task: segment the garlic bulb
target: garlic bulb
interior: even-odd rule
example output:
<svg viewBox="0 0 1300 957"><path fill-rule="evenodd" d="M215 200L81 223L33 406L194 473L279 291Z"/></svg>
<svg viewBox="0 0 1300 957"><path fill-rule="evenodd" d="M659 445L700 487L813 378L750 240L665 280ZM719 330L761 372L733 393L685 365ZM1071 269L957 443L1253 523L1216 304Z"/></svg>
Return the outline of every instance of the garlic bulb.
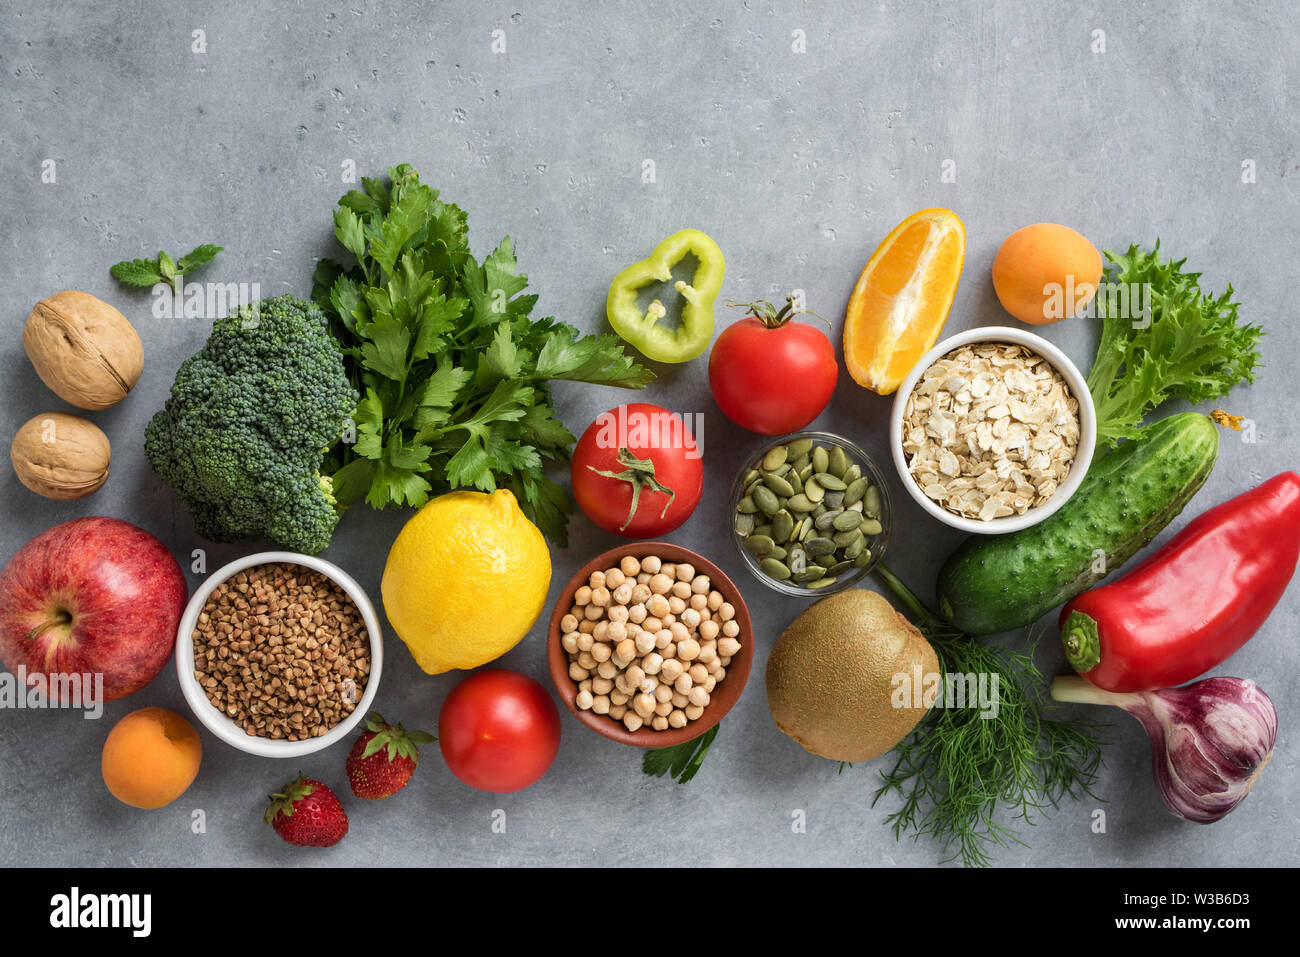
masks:
<svg viewBox="0 0 1300 957"><path fill-rule="evenodd" d="M1277 713L1269 697L1252 681L1233 677L1214 677L1176 688L1127 694L1108 693L1075 676L1055 678L1051 691L1054 700L1113 705L1132 713L1143 725L1151 741L1156 785L1164 802L1175 815L1196 823L1211 823L1224 817L1246 797L1270 759L1277 735Z"/></svg>

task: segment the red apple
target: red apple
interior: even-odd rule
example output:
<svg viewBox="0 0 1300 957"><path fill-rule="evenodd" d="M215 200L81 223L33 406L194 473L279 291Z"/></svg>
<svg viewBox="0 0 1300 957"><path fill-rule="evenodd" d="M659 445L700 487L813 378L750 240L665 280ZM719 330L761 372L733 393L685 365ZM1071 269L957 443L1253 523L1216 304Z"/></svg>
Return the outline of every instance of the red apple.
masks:
<svg viewBox="0 0 1300 957"><path fill-rule="evenodd" d="M169 550L155 536L128 522L108 517L86 517L59 524L34 537L15 554L0 574L0 660L12 674L24 665L28 674L103 674L103 699L111 702L141 689L159 673L171 655L188 592L185 576ZM51 695L57 695L57 683L50 683Z"/></svg>

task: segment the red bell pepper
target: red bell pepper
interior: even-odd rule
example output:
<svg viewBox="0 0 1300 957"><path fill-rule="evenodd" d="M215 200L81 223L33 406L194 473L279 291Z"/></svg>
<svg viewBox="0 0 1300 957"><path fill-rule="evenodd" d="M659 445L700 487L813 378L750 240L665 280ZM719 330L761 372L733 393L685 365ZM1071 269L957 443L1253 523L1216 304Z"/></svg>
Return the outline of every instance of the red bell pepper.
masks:
<svg viewBox="0 0 1300 957"><path fill-rule="evenodd" d="M1062 642L1071 665L1088 681L1104 690L1121 693L1169 688L1191 680L1224 661L1252 637L1278 603L1295 571L1300 553L1300 475L1287 471L1197 517L1162 548L1122 578L1079 595L1063 607L1060 620Z"/></svg>

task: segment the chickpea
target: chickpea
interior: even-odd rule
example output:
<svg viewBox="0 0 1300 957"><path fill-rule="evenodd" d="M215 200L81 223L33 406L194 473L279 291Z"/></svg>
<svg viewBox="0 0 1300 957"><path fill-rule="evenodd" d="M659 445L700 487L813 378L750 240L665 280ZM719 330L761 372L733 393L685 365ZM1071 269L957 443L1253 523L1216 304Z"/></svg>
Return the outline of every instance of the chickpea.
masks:
<svg viewBox="0 0 1300 957"><path fill-rule="evenodd" d="M574 614L570 613L564 616L561 620L560 627L562 633L568 633L576 631L578 627L578 619Z"/></svg>
<svg viewBox="0 0 1300 957"><path fill-rule="evenodd" d="M653 633L657 633L660 629L664 627L659 618L652 616L648 616L641 624L642 628Z"/></svg>
<svg viewBox="0 0 1300 957"><path fill-rule="evenodd" d="M604 616L604 608L593 604L588 604L584 610L584 617L590 622L594 622Z"/></svg>
<svg viewBox="0 0 1300 957"><path fill-rule="evenodd" d="M670 612L670 605L668 600L661 594L653 594L646 603L646 607L650 615L657 618L661 618Z"/></svg>
<svg viewBox="0 0 1300 957"><path fill-rule="evenodd" d="M691 589L694 594L705 596L707 603L707 595L710 591L711 585L710 579L705 575L700 574L694 577L691 582Z"/></svg>
<svg viewBox="0 0 1300 957"><path fill-rule="evenodd" d="M620 568L612 568L605 571L605 587L615 590L622 586L626 581L626 577Z"/></svg>
<svg viewBox="0 0 1300 957"><path fill-rule="evenodd" d="M620 561L620 569L626 576L633 577L639 573L641 569L641 561L634 556L626 555Z"/></svg>
<svg viewBox="0 0 1300 957"><path fill-rule="evenodd" d="M647 675L639 684L638 689L641 693L648 694L653 694L659 686L659 680L657 676Z"/></svg>
<svg viewBox="0 0 1300 957"><path fill-rule="evenodd" d="M689 700L687 695L678 692L674 692L671 701L674 707L679 709L683 708L689 704Z"/></svg>
<svg viewBox="0 0 1300 957"><path fill-rule="evenodd" d="M580 633L577 642L577 647L579 652L589 652L595 643L594 634L584 634Z"/></svg>
<svg viewBox="0 0 1300 957"><path fill-rule="evenodd" d="M632 623L640 625L646 621L648 612L644 604L639 603L631 605L628 609L628 620Z"/></svg>
<svg viewBox="0 0 1300 957"><path fill-rule="evenodd" d="M631 696L625 692L615 689L609 695L612 706L621 706L626 705Z"/></svg>
<svg viewBox="0 0 1300 957"><path fill-rule="evenodd" d="M739 624L733 619L724 622L722 628L722 634L730 638L736 638L740 631Z"/></svg>
<svg viewBox="0 0 1300 957"><path fill-rule="evenodd" d="M591 710L595 699L589 690L582 690L577 693L575 703L579 709L584 711Z"/></svg>
<svg viewBox="0 0 1300 957"><path fill-rule="evenodd" d="M611 704L609 712L609 716L617 720L622 720L627 712L628 710L626 705L617 705Z"/></svg>
<svg viewBox="0 0 1300 957"><path fill-rule="evenodd" d="M612 596L617 607L627 606L631 599L633 588L631 584L625 582L613 590ZM624 608L625 613L628 609Z"/></svg>
<svg viewBox="0 0 1300 957"><path fill-rule="evenodd" d="M715 677L711 673L702 685L705 691L711 694L716 687L717 681Z"/></svg>
<svg viewBox="0 0 1300 957"><path fill-rule="evenodd" d="M609 661L612 655L612 650L609 644L597 644L589 651L597 665Z"/></svg>
<svg viewBox="0 0 1300 957"><path fill-rule="evenodd" d="M576 662L571 662L569 669L570 678L576 682L582 681L589 676L589 672L583 668Z"/></svg>
<svg viewBox="0 0 1300 957"><path fill-rule="evenodd" d="M675 579L675 564L669 563L663 563L660 569L660 573L664 574L671 580Z"/></svg>
<svg viewBox="0 0 1300 957"><path fill-rule="evenodd" d="M587 672L594 670L598 663L590 653L589 651L581 651L577 657L577 664Z"/></svg>
<svg viewBox="0 0 1300 957"><path fill-rule="evenodd" d="M578 690L581 691L586 690L590 691L592 684L592 678L585 679L578 684Z"/></svg>
<svg viewBox="0 0 1300 957"><path fill-rule="evenodd" d="M586 634L594 634L595 622L585 619L581 621L578 628L579 633Z"/></svg>
<svg viewBox="0 0 1300 957"><path fill-rule="evenodd" d="M610 606L607 610L607 619L610 623L627 624L629 616L629 610L626 605L618 604Z"/></svg>
<svg viewBox="0 0 1300 957"><path fill-rule="evenodd" d="M661 651L665 658L677 658L677 644L670 642Z"/></svg>
<svg viewBox="0 0 1300 957"><path fill-rule="evenodd" d="M677 657L686 662L694 661L698 656L700 652L700 645L694 638L687 638L678 642L677 653Z"/></svg>
<svg viewBox="0 0 1300 957"><path fill-rule="evenodd" d="M688 698L693 705L704 707L708 705L710 700L710 694L701 686L695 686L688 694Z"/></svg>
<svg viewBox="0 0 1300 957"><path fill-rule="evenodd" d="M732 658L729 656L720 656L718 660L720 665L725 668L731 666Z"/></svg>
<svg viewBox="0 0 1300 957"><path fill-rule="evenodd" d="M613 687L613 681L602 676L598 676L592 680L592 690L595 695L607 695Z"/></svg>
<svg viewBox="0 0 1300 957"><path fill-rule="evenodd" d="M604 619L594 623L591 635L596 642L604 642L609 640L608 635L609 622Z"/></svg>
<svg viewBox="0 0 1300 957"><path fill-rule="evenodd" d="M600 677L608 680L612 680L618 672L618 666L611 660L599 664L597 668L597 673Z"/></svg>
<svg viewBox="0 0 1300 957"><path fill-rule="evenodd" d="M607 607L611 602L612 597L610 591L602 586L597 588L592 588L591 604L603 608Z"/></svg>
<svg viewBox="0 0 1300 957"><path fill-rule="evenodd" d="M721 672L726 673L718 658L706 664L708 672L716 677ZM717 680L722 680L719 676Z"/></svg>
<svg viewBox="0 0 1300 957"><path fill-rule="evenodd" d="M648 655L655 647L655 636L648 632L643 631L636 636L635 643L636 652L641 655Z"/></svg>
<svg viewBox="0 0 1300 957"><path fill-rule="evenodd" d="M683 610L680 616L680 622L689 629L696 629L701 623L701 618L698 611L688 607Z"/></svg>
<svg viewBox="0 0 1300 957"><path fill-rule="evenodd" d="M685 667L681 662L674 659L664 659L660 673L661 681L672 683L685 671Z"/></svg>
<svg viewBox="0 0 1300 957"><path fill-rule="evenodd" d="M639 586L644 586L648 587L648 583L652 576L650 573L643 571L637 575L635 580Z"/></svg>
<svg viewBox="0 0 1300 957"><path fill-rule="evenodd" d="M610 698L604 694L593 697L591 709L594 713L605 715L609 713L611 706Z"/></svg>
<svg viewBox="0 0 1300 957"><path fill-rule="evenodd" d="M623 715L623 723L630 733L638 730L643 726L644 722L642 717L633 712L628 712Z"/></svg>
<svg viewBox="0 0 1300 957"><path fill-rule="evenodd" d="M637 692L635 686L630 683L627 677L626 672L622 672L614 678L614 687L617 692L629 698Z"/></svg>
<svg viewBox="0 0 1300 957"><path fill-rule="evenodd" d="M724 602L724 597L717 590L712 590L708 593L707 600L708 607L713 611L718 611Z"/></svg>
<svg viewBox="0 0 1300 957"><path fill-rule="evenodd" d="M584 611L583 606L577 605L576 603L569 609L569 614L580 621L584 616Z"/></svg>
<svg viewBox="0 0 1300 957"><path fill-rule="evenodd" d="M688 724L688 719L682 710L675 708L668 716L667 721L668 725L676 730L684 727Z"/></svg>
<svg viewBox="0 0 1300 957"><path fill-rule="evenodd" d="M666 730L669 726L667 717L656 715L651 722L651 726L654 730L659 731Z"/></svg>
<svg viewBox="0 0 1300 957"><path fill-rule="evenodd" d="M717 638L720 631L720 624L710 619L701 621L699 628L700 637L706 641L711 641Z"/></svg>
<svg viewBox="0 0 1300 957"><path fill-rule="evenodd" d="M652 577L649 583L652 592L656 595L666 595L671 589L673 583L671 578L665 574L660 573ZM653 605L650 611L654 612Z"/></svg>
<svg viewBox="0 0 1300 957"><path fill-rule="evenodd" d="M625 638L616 645L615 651L613 657L616 662L625 664L631 661L635 654L635 644L632 638Z"/></svg>
<svg viewBox="0 0 1300 957"><path fill-rule="evenodd" d="M697 720L701 717L704 711L703 707L697 705L689 704L683 709L687 718L692 721Z"/></svg>
<svg viewBox="0 0 1300 957"><path fill-rule="evenodd" d="M580 633L575 632L563 635L561 642L565 651L572 655L578 653L578 645L577 643Z"/></svg>
<svg viewBox="0 0 1300 957"><path fill-rule="evenodd" d="M707 665L715 661L717 657L716 646L716 641L701 642L701 649L697 661Z"/></svg>
<svg viewBox="0 0 1300 957"><path fill-rule="evenodd" d="M597 589L601 589L606 587L606 579L605 572L597 570L591 574L589 580L589 584L594 594Z"/></svg>
<svg viewBox="0 0 1300 957"><path fill-rule="evenodd" d="M662 654L672 644L673 636L669 629L663 628L655 633L655 646ZM664 654L664 658L670 658L674 656L668 654Z"/></svg>
<svg viewBox="0 0 1300 957"><path fill-rule="evenodd" d="M620 644L623 640L632 636L630 630L625 623L619 622L608 622L605 634L606 634L605 641L615 644Z"/></svg>
<svg viewBox="0 0 1300 957"><path fill-rule="evenodd" d="M653 694L643 693L636 696L633 702L633 709L644 718L652 715L657 704Z"/></svg>
<svg viewBox="0 0 1300 957"><path fill-rule="evenodd" d="M665 702L659 702L656 706L654 712L656 716L665 718L674 709L670 700Z"/></svg>
<svg viewBox="0 0 1300 957"><path fill-rule="evenodd" d="M676 621L676 617L671 613L662 616L661 625L664 627L669 627Z"/></svg>
<svg viewBox="0 0 1300 957"><path fill-rule="evenodd" d="M674 689L679 693L687 695L693 686L693 680L689 673L683 672L673 683Z"/></svg>
<svg viewBox="0 0 1300 957"><path fill-rule="evenodd" d="M732 657L740 651L741 646L734 636L726 636L718 640L718 652L720 657Z"/></svg>
<svg viewBox="0 0 1300 957"><path fill-rule="evenodd" d="M692 593L689 581L678 581L672 585L671 592L673 596L684 601L690 598Z"/></svg>
<svg viewBox="0 0 1300 957"><path fill-rule="evenodd" d="M657 653L649 652L645 656L642 662L642 667L647 675L658 675L660 672L664 663L663 657Z"/></svg>
<svg viewBox="0 0 1300 957"><path fill-rule="evenodd" d="M582 606L586 606L590 604L592 595L592 588L589 586L581 586L575 591L574 600L575 605Z"/></svg>
<svg viewBox="0 0 1300 957"><path fill-rule="evenodd" d="M662 565L661 559L657 556L650 555L640 561L641 571L652 575L660 572Z"/></svg>
<svg viewBox="0 0 1300 957"><path fill-rule="evenodd" d="M719 618L724 622L728 621L734 618L735 614L734 606L730 603L724 601L717 610Z"/></svg>
<svg viewBox="0 0 1300 957"><path fill-rule="evenodd" d="M717 682L721 682L725 677L726 673L726 669L720 666L717 671L712 673L712 677L714 677Z"/></svg>
<svg viewBox="0 0 1300 957"><path fill-rule="evenodd" d="M645 672L639 665L630 664L624 673L630 686L637 687L646 676Z"/></svg>
<svg viewBox="0 0 1300 957"><path fill-rule="evenodd" d="M707 612L707 600L706 596L694 593L689 601L689 607L700 613Z"/></svg>
<svg viewBox="0 0 1300 957"><path fill-rule="evenodd" d="M631 601L635 604L642 604L646 603L653 593L646 582L635 585L632 591Z"/></svg>
<svg viewBox="0 0 1300 957"><path fill-rule="evenodd" d="M703 684L709 676L709 670L703 665L698 663L691 666L687 672L691 677L695 685Z"/></svg>
<svg viewBox="0 0 1300 957"><path fill-rule="evenodd" d="M654 694L657 701L661 704L665 702L671 702L674 692L670 685L661 684L655 689Z"/></svg>
<svg viewBox="0 0 1300 957"><path fill-rule="evenodd" d="M673 641L680 643L686 639L690 638L690 634L686 626L679 622L673 622L669 627L669 631Z"/></svg>

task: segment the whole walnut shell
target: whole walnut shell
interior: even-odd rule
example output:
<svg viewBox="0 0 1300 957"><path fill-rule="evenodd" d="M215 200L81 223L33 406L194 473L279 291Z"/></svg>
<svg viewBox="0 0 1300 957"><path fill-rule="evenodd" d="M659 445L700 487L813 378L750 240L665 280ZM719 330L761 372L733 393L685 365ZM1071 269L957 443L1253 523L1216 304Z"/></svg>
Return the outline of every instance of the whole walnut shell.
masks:
<svg viewBox="0 0 1300 957"><path fill-rule="evenodd" d="M115 308L90 294L74 290L67 290L38 302L27 319L23 335L24 347L40 379L66 402L83 409L98 410L110 407L123 398L138 381L143 365L143 350L139 335L127 319Z"/></svg>
<svg viewBox="0 0 1300 957"><path fill-rule="evenodd" d="M108 479L111 454L110 442L103 431L86 419L65 413L54 412L38 415L22 425L11 444L11 461L18 478L28 488L44 497L60 500L80 499L97 491Z"/></svg>

